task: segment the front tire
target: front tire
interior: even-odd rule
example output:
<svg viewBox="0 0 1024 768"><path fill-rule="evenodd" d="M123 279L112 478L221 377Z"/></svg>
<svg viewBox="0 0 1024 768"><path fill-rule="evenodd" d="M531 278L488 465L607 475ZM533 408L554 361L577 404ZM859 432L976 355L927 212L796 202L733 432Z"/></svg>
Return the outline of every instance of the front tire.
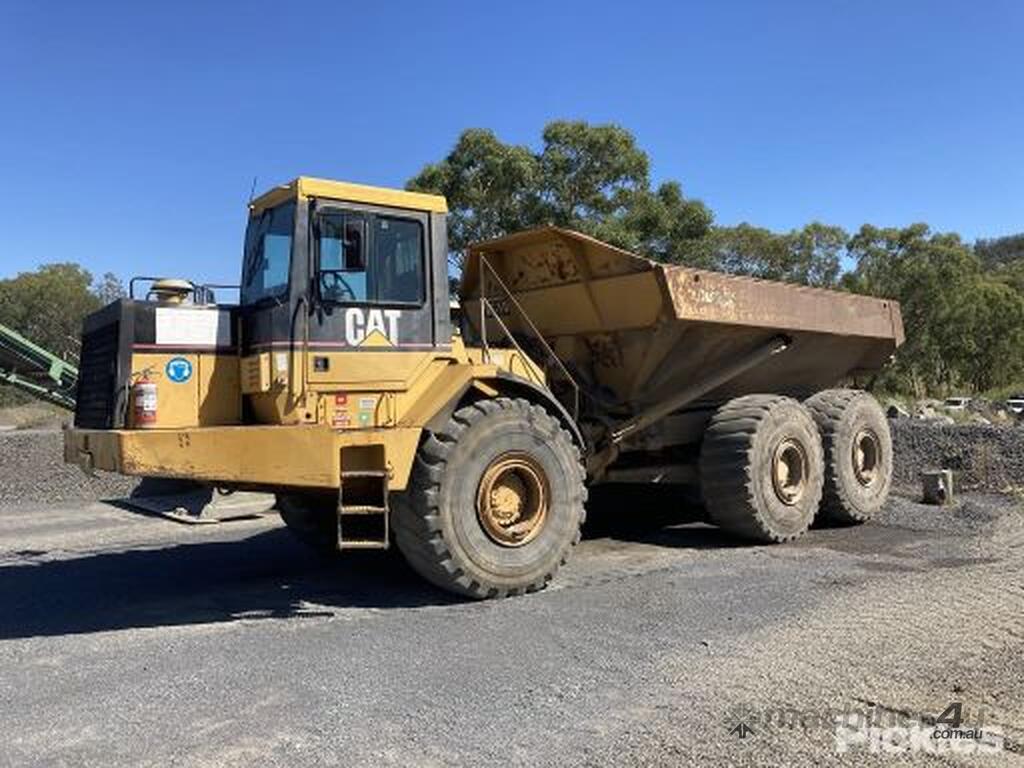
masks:
<svg viewBox="0 0 1024 768"><path fill-rule="evenodd" d="M548 411L523 399L500 398L480 401L457 410L442 431L427 433L418 452L408 490L396 498L391 520L396 544L414 570L438 587L462 595L477 598L502 597L542 589L553 577L580 538L586 492L579 451L568 433Z"/></svg>
<svg viewBox="0 0 1024 768"><path fill-rule="evenodd" d="M821 440L812 417L804 406L788 397L772 395L749 395L731 400L717 410L705 434L700 457L700 473L702 492L710 519L721 528L753 541L775 543L792 540L805 533L817 512L823 485L823 466Z"/></svg>

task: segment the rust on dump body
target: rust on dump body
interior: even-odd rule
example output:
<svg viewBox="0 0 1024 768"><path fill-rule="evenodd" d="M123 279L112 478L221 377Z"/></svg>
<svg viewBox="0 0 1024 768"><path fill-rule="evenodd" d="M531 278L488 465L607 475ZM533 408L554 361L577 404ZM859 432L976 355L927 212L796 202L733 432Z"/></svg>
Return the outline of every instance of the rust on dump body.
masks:
<svg viewBox="0 0 1024 768"><path fill-rule="evenodd" d="M715 366L724 365L781 332L794 341L787 352L710 393L712 401L754 392L777 392L798 395L833 386L844 378L877 370L888 361L904 338L899 304L891 300L657 263L576 232L548 226L473 245L468 250L461 290L465 315L478 334L481 278L505 325L516 335L529 336L533 325L564 364L627 411L664 397ZM523 312L516 311L497 282L501 281ZM499 341L500 329L487 325L488 340Z"/></svg>

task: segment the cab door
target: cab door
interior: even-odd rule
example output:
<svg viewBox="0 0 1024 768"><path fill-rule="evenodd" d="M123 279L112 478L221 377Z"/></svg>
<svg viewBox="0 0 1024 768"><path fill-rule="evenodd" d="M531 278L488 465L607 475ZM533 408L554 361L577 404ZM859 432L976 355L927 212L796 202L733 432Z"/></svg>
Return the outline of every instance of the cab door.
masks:
<svg viewBox="0 0 1024 768"><path fill-rule="evenodd" d="M310 319L307 373L310 384L335 386L340 389L402 389L436 344L432 276L430 255L431 223L429 214L394 209L320 202L313 208L311 232L311 287L313 311Z"/></svg>

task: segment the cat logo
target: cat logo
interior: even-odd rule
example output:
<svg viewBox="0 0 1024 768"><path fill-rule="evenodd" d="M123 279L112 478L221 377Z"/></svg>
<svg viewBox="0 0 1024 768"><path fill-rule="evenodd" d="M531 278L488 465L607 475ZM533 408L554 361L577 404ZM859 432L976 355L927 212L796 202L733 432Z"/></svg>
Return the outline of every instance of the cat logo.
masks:
<svg viewBox="0 0 1024 768"><path fill-rule="evenodd" d="M398 344L398 321L401 315L401 310L393 309L368 309L353 307L345 310L344 320L345 332L345 341L350 346L394 346Z"/></svg>

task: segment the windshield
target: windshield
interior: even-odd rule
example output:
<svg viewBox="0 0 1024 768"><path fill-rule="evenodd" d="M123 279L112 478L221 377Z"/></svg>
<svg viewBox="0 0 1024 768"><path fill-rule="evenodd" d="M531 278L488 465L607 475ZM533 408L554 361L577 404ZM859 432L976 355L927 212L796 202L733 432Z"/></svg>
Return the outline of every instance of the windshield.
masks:
<svg viewBox="0 0 1024 768"><path fill-rule="evenodd" d="M288 290L295 211L295 202L289 202L273 208L266 209L250 218L246 233L241 286L241 303L252 304L269 297L280 297Z"/></svg>

